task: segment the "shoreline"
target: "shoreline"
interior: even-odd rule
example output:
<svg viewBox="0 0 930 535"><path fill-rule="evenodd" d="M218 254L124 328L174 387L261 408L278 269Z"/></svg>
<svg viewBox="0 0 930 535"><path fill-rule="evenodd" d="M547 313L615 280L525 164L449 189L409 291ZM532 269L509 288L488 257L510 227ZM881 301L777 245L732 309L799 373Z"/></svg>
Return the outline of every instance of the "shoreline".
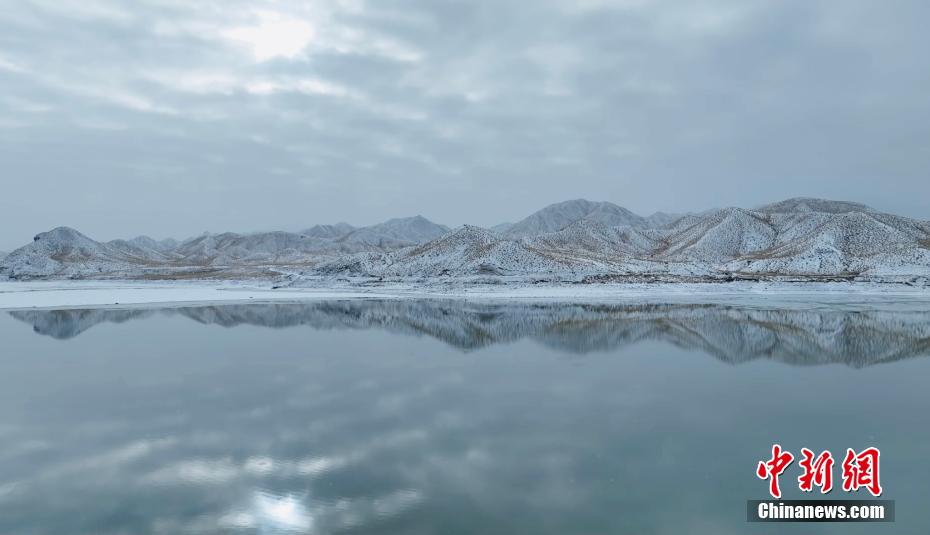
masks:
<svg viewBox="0 0 930 535"><path fill-rule="evenodd" d="M358 299L418 299L547 301L552 302L626 303L714 302L763 304L830 305L872 302L903 301L930 306L930 288L909 286L902 284L849 282L758 282L543 284L483 284L448 286L426 283L388 283L377 285L321 285L302 287L273 287L271 282L244 281L60 281L0 282L0 310L136 307L149 305L161 307L196 306L218 303L229 304L258 303L296 303L310 301Z"/></svg>

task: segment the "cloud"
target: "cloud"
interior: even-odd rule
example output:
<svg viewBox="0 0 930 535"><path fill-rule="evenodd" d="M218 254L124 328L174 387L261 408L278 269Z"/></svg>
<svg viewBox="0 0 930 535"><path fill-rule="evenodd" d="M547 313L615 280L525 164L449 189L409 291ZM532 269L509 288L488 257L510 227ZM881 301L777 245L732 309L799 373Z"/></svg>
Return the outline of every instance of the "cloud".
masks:
<svg viewBox="0 0 930 535"><path fill-rule="evenodd" d="M66 223L102 239L142 233L183 237L209 228L240 231L305 228L311 224L345 220L361 225L416 212L450 225L465 222L487 225L517 219L547 203L578 197L611 200L639 212L693 210L722 205L751 205L799 194L859 200L888 211L920 216L930 210L926 140L930 132L929 80L921 53L930 43L919 23L930 15L927 3L907 0L888 6L857 0L842 3L768 0L749 3L703 0L685 6L644 0L437 3L426 0L367 1L171 0L61 2L30 0L0 14L0 151L7 176L16 177L0 202L0 250L19 246L40 230ZM13 201L41 197L41 204Z"/></svg>
<svg viewBox="0 0 930 535"><path fill-rule="evenodd" d="M315 32L313 26L309 23L300 19L287 17L275 12L263 11L257 14L259 19L258 23L250 26L235 27L223 31L222 36L232 41L248 45L257 61L265 61L279 57L292 59L301 54L314 37Z"/></svg>

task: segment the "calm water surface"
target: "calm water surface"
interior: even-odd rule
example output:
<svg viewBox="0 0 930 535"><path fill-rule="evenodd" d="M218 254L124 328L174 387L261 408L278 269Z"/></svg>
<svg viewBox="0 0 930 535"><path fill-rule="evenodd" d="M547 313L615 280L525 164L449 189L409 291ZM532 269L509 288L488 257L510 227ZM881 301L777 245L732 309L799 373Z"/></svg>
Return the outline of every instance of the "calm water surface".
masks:
<svg viewBox="0 0 930 535"><path fill-rule="evenodd" d="M115 309L0 312L0 534L182 534L186 533L531 534L930 533L930 425L930 307L894 304L789 306L658 305L648 306L481 304L436 301L346 301L310 304L260 304L161 309ZM753 471L775 441L792 451L880 447L884 498L897 500L896 524L747 525L745 502L768 495ZM782 479L786 498L798 498L795 464Z"/></svg>

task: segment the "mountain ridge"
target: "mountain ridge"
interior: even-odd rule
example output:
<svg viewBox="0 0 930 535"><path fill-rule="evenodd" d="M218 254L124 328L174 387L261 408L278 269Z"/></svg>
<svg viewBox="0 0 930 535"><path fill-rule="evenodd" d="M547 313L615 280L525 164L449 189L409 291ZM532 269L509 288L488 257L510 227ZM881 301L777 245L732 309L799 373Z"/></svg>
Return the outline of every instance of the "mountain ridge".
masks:
<svg viewBox="0 0 930 535"><path fill-rule="evenodd" d="M307 233L276 231L248 233L205 233L179 242L172 239L157 241L147 236L98 242L70 227L59 227L35 236L33 242L17 249L0 259L0 274L12 279L120 277L123 272L144 276L176 276L182 273L196 274L205 269L211 274L222 268L306 264L328 257L368 250L383 251L414 245L442 235L449 228L433 223L420 215L408 218L396 218L373 226L356 228L346 224L310 227Z"/></svg>
<svg viewBox="0 0 930 535"><path fill-rule="evenodd" d="M179 242L141 237L99 243L73 229L62 227L37 235L33 242L0 258L0 274L15 279L38 278L159 278L196 277L235 278L247 275L286 279L295 284L335 277L390 279L440 279L478 277L539 277L554 281L645 280L722 280L788 277L803 280L866 280L915 283L930 279L930 222L884 213L859 203L802 197L796 197L752 208L731 207L680 215L657 212L645 218L613 203L576 199L547 206L512 224L497 225L491 230L469 224L452 229L418 216L392 219L363 228L342 223L309 227L304 232L208 233Z"/></svg>
<svg viewBox="0 0 930 535"><path fill-rule="evenodd" d="M574 200L550 205L500 232L465 226L420 247L323 263L303 277L343 275L384 279L409 279L413 277L476 276L488 275L541 277L560 281L625 280L720 280L784 278L802 280L864 280L926 284L930 278L930 223L882 212L858 203L797 197L751 209L732 207L674 217L665 217L650 226L644 218L609 203Z"/></svg>

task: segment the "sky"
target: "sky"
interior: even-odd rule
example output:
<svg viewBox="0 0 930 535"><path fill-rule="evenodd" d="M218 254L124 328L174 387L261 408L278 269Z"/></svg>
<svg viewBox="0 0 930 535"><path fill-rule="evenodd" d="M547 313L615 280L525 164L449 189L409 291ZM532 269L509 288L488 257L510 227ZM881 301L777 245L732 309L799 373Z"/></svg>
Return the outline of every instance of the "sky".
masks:
<svg viewBox="0 0 930 535"><path fill-rule="evenodd" d="M725 206L753 206L793 196L814 196L863 202L889 212L930 220L930 18L930 1L719 0L679 2L636 0L303 1L223 0L19 0L15 9L0 9L0 250L12 250L43 230L66 224L100 240L145 235L182 238L208 231L298 230L319 223L367 224L415 214L452 226L468 223L486 226L517 220L550 203L576 198L611 201L639 213L696 211Z"/></svg>

